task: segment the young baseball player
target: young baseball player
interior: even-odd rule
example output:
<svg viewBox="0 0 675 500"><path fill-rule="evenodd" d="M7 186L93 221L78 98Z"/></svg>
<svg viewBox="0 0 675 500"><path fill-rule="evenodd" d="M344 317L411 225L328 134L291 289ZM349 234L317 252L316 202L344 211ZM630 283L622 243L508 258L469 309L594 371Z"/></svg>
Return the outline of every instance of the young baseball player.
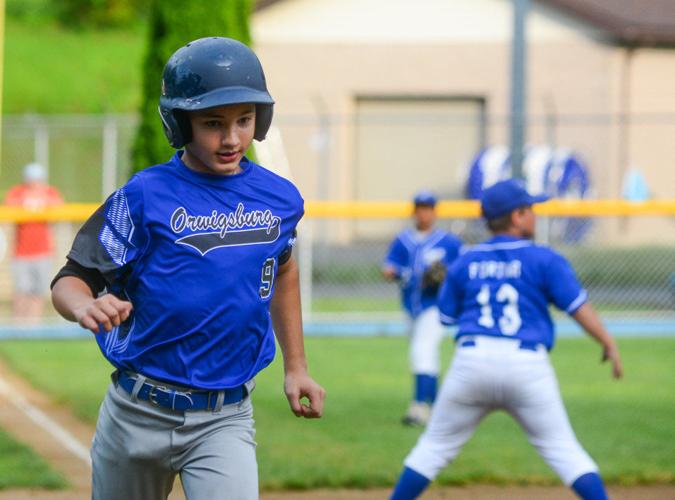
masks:
<svg viewBox="0 0 675 500"><path fill-rule="evenodd" d="M177 50L169 60L163 74L160 113L170 144L180 150L167 162L143 170L112 195L84 225L76 237L67 262L53 281L53 303L63 316L94 332L103 355L117 368L101 408L92 447L93 499L166 499L178 473L188 499L253 499L259 496L251 399L255 375L273 361L276 337L282 349L285 369L284 391L294 415L309 418L321 417L325 391L309 377L304 353L297 266L292 253L296 226L303 213L303 201L297 189L289 182L247 159L244 154L254 138L263 140L271 122L273 101L268 92L262 67L252 50L235 40L215 37L196 40Z"/></svg>
<svg viewBox="0 0 675 500"><path fill-rule="evenodd" d="M596 464L577 441L563 405L554 371L547 356L554 343L553 325L548 310L549 302L570 314L603 348L603 360L611 360L613 376L620 379L622 370L618 348L592 308L568 261L552 249L532 243L536 220L531 205L545 200L545 196L531 196L517 180L505 180L487 189L481 199L482 212L494 237L462 254L450 267L439 297L440 317L445 324L458 323L456 354L435 403L427 428L405 460L405 467L391 498L397 500L416 498L446 465L456 457L483 417L493 410L501 409L512 415L523 428L540 455L582 499L605 500L606 494Z"/></svg>
<svg viewBox="0 0 675 500"><path fill-rule="evenodd" d="M447 267L458 255L462 242L453 235L435 227L437 199L433 193L421 190L414 198L414 228L408 228L399 233L391 243L381 271L386 279L399 281L403 307L410 319L410 334L409 362L414 379L413 398L402 420L405 425L426 425L437 390L437 380L440 368L439 348L443 335L443 331L436 302L439 287L443 280Z"/></svg>
<svg viewBox="0 0 675 500"><path fill-rule="evenodd" d="M45 300L47 296L53 267L53 257L54 245L51 227L46 221L19 222L15 227L13 272L14 276L14 291L12 299L12 309L14 317L23 321L39 319L43 313ZM10 189L5 198L6 205L19 207L32 211L40 211L63 204L63 199L58 190L47 183L47 170L40 163L29 163L24 167L23 174L24 182Z"/></svg>

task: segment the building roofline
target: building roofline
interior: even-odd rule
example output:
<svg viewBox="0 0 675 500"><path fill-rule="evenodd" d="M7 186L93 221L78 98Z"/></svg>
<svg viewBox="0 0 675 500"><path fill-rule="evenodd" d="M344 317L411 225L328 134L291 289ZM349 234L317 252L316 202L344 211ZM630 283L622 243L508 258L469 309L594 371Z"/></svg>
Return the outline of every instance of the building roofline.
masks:
<svg viewBox="0 0 675 500"><path fill-rule="evenodd" d="M675 0L665 0L646 2L637 2L630 0L537 0L538 2L568 13L576 18L584 20L606 31L620 44L631 46L670 46L675 45Z"/></svg>

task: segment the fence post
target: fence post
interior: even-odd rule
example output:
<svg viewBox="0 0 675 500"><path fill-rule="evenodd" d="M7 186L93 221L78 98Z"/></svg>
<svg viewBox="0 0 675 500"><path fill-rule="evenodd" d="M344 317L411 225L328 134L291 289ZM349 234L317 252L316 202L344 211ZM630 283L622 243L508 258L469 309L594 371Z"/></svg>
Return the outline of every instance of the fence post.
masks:
<svg viewBox="0 0 675 500"><path fill-rule="evenodd" d="M114 117L107 116L103 127L102 150L102 182L101 186L102 192L102 199L104 199L117 188L117 160L118 124Z"/></svg>

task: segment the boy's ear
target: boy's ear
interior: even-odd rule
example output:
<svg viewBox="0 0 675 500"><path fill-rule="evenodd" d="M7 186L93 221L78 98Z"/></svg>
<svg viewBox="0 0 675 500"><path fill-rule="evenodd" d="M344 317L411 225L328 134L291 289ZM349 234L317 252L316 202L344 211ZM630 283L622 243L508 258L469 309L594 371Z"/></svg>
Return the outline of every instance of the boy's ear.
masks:
<svg viewBox="0 0 675 500"><path fill-rule="evenodd" d="M521 214L521 209L517 208L510 213L509 218L509 225L512 227L517 227L520 214Z"/></svg>

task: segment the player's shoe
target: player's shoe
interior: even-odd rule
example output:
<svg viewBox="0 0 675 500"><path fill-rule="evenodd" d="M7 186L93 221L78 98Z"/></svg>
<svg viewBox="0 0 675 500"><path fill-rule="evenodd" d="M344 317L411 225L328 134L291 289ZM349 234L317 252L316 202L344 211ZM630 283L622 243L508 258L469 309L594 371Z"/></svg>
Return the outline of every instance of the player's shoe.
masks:
<svg viewBox="0 0 675 500"><path fill-rule="evenodd" d="M431 405L427 403L414 401L410 405L406 413L402 419L402 424L410 426L426 426L431 413Z"/></svg>

